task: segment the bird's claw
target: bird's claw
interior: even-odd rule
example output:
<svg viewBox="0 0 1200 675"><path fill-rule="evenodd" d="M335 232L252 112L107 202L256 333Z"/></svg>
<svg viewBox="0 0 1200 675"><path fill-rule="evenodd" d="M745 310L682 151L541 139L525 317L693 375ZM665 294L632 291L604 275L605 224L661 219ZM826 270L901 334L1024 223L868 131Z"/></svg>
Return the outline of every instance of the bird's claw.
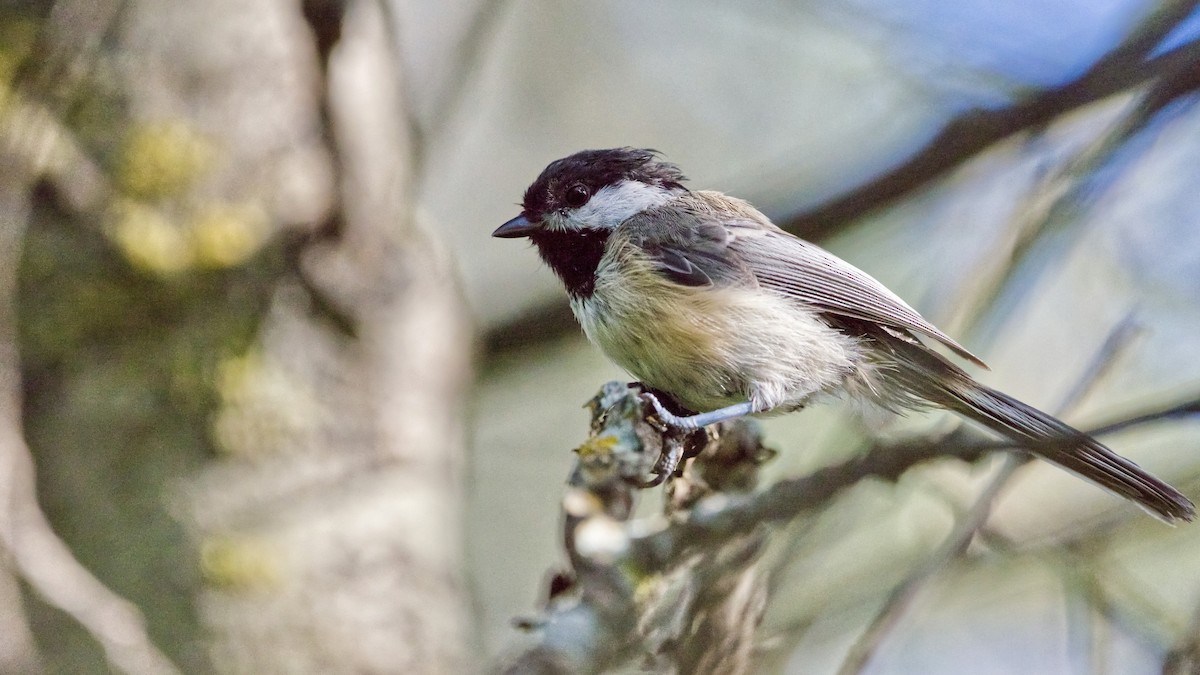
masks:
<svg viewBox="0 0 1200 675"><path fill-rule="evenodd" d="M666 409L655 393L644 390L638 397L652 407L653 414L645 417L645 421L666 437L663 442L663 448L652 470L654 477L640 484L646 488L658 486L676 474L685 457L686 438L698 430L685 423L678 416Z"/></svg>
<svg viewBox="0 0 1200 675"><path fill-rule="evenodd" d="M663 447L652 469L653 477L648 480L639 482L639 486L643 488L650 488L658 486L676 474L684 458L684 453L685 444L683 440L677 438L670 440L664 440Z"/></svg>

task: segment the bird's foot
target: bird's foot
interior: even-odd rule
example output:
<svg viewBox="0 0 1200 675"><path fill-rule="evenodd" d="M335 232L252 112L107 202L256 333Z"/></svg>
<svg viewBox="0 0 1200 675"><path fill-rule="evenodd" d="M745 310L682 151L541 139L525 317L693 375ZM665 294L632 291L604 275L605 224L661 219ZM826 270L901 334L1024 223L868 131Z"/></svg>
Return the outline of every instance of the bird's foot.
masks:
<svg viewBox="0 0 1200 675"><path fill-rule="evenodd" d="M690 431L700 428L693 421L700 415L684 416L679 416L668 410L653 391L644 391L639 395L643 401L650 404L660 424L656 425L663 434L673 429Z"/></svg>

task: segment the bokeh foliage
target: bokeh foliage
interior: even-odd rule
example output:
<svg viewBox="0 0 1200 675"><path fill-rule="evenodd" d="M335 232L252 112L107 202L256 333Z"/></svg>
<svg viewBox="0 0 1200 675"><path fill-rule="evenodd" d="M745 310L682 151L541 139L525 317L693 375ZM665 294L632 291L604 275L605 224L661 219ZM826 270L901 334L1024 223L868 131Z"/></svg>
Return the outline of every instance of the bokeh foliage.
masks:
<svg viewBox="0 0 1200 675"><path fill-rule="evenodd" d="M0 21L0 118L20 105L46 108L109 181L104 201L83 212L72 208L49 178L36 186L19 272L19 327L27 438L35 457L41 502L54 527L88 569L143 610L151 637L189 673L207 670L194 603L202 574L194 545L165 505L172 502L171 486L191 474L219 452L211 425L221 398L222 364L245 356L280 278L290 273L282 243L268 240L264 213L253 204L225 204L194 190L221 152L220 141L200 134L181 120L135 122L130 119L110 60L117 57L102 47L92 68L70 92L33 88L39 56L40 5L4 8ZM31 617L52 671L108 672L95 644L73 620L30 597Z"/></svg>

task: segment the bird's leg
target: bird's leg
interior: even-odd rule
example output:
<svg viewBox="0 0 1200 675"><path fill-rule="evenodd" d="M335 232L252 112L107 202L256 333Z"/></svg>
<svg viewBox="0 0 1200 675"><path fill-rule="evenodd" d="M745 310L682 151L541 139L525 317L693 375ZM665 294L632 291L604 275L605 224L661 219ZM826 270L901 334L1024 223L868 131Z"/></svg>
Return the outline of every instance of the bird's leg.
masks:
<svg viewBox="0 0 1200 675"><path fill-rule="evenodd" d="M651 471L654 477L640 483L641 488L657 487L670 477L674 476L680 465L686 458L686 449L690 435L698 431L693 429L674 428L659 419L646 420L653 425L664 437L660 453ZM640 382L632 382L627 386L641 390L640 399L653 401L655 411L664 411L673 417L685 417L694 413L678 404L670 394ZM676 410L678 414L665 410L663 399ZM683 437L679 437L673 432L684 431ZM693 449L693 454L698 451Z"/></svg>
<svg viewBox="0 0 1200 675"><path fill-rule="evenodd" d="M664 439L664 445L652 471L656 477L642 483L642 487L650 487L657 486L676 473L680 464L686 457L685 447L692 434L700 432L704 427L721 422L765 410L751 402L743 403L704 413L697 414L679 405L670 394L638 382L629 385L643 390L639 397L651 404L661 425L658 429L665 434L673 431L684 432L683 438L677 437L670 440ZM664 398L680 411L678 414L667 409L662 400ZM701 448L694 448L693 455Z"/></svg>
<svg viewBox="0 0 1200 675"><path fill-rule="evenodd" d="M736 404L708 412L686 416L677 416L666 409L653 392L644 392L640 396L651 403L657 415L664 424L680 429L689 430L699 429L713 424L762 411L757 409L754 403L750 401Z"/></svg>

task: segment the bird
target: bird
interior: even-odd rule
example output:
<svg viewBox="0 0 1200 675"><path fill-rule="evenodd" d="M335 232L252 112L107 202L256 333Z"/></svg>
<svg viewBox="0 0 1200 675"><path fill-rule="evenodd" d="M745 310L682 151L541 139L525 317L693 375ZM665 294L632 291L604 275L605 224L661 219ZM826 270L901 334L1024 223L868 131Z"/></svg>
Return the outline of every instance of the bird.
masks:
<svg viewBox="0 0 1200 675"><path fill-rule="evenodd" d="M520 214L494 230L494 238L527 238L565 287L572 312L589 340L614 362L639 379L646 400L666 426L689 431L739 417L795 411L824 396L846 394L898 413L935 407L951 410L1004 436L1026 450L1130 500L1166 522L1193 520L1195 509L1190 499L1089 435L1036 408L976 381L968 372L928 344L938 344L969 363L986 368L983 361L931 323L879 281L835 255L780 228L748 202L716 191L691 190L681 170L652 149L622 147L581 151L550 163L524 192Z"/></svg>

